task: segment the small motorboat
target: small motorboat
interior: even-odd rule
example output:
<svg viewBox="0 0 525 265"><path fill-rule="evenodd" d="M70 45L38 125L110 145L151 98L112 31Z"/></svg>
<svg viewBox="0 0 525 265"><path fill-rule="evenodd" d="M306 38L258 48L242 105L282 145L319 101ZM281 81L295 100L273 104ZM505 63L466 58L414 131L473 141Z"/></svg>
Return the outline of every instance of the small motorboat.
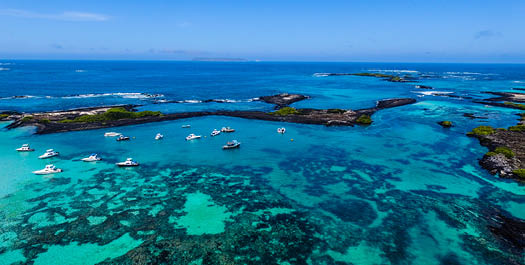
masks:
<svg viewBox="0 0 525 265"><path fill-rule="evenodd" d="M230 149L239 148L241 143L236 140L232 140L231 142L226 142L228 143L221 148L223 149Z"/></svg>
<svg viewBox="0 0 525 265"><path fill-rule="evenodd" d="M21 152L28 152L35 151L34 149L30 148L29 144L23 144L21 147L16 149L16 151Z"/></svg>
<svg viewBox="0 0 525 265"><path fill-rule="evenodd" d="M139 163L135 161L134 162L132 158L127 158L126 161L122 162L120 162L116 163L117 166L122 167L134 167L139 166Z"/></svg>
<svg viewBox="0 0 525 265"><path fill-rule="evenodd" d="M84 158L80 159L85 162L90 162L99 161L102 159L97 155L99 154L94 153L89 156L89 157Z"/></svg>
<svg viewBox="0 0 525 265"><path fill-rule="evenodd" d="M188 135L186 138L187 141L196 139L200 139L201 137L201 135L196 135L192 133L193 134Z"/></svg>
<svg viewBox="0 0 525 265"><path fill-rule="evenodd" d="M189 128L192 126L190 125L183 125L180 127L185 128Z"/></svg>
<svg viewBox="0 0 525 265"><path fill-rule="evenodd" d="M211 134L211 136L216 136L220 134L222 132L216 129L214 129Z"/></svg>
<svg viewBox="0 0 525 265"><path fill-rule="evenodd" d="M222 127L221 129L221 133L222 132L228 133L235 132L235 130L229 127Z"/></svg>
<svg viewBox="0 0 525 265"><path fill-rule="evenodd" d="M286 132L286 129L283 127L279 128L278 127L277 132L283 134Z"/></svg>
<svg viewBox="0 0 525 265"><path fill-rule="evenodd" d="M163 139L164 136L162 134L158 133L157 133L155 137L155 140L159 140Z"/></svg>
<svg viewBox="0 0 525 265"><path fill-rule="evenodd" d="M51 164L47 165L46 165L44 169L39 170L31 172L37 175L44 175L58 173L62 172L62 169L60 169L55 166Z"/></svg>
<svg viewBox="0 0 525 265"><path fill-rule="evenodd" d="M130 137L121 135L115 140L118 141L126 141L130 140Z"/></svg>
<svg viewBox="0 0 525 265"><path fill-rule="evenodd" d="M59 154L59 152L56 152L52 149L48 149L43 155L39 156L40 159L44 159L49 158L56 156L60 155Z"/></svg>
<svg viewBox="0 0 525 265"><path fill-rule="evenodd" d="M107 132L103 135L106 137L114 137L123 135L121 133L113 132Z"/></svg>

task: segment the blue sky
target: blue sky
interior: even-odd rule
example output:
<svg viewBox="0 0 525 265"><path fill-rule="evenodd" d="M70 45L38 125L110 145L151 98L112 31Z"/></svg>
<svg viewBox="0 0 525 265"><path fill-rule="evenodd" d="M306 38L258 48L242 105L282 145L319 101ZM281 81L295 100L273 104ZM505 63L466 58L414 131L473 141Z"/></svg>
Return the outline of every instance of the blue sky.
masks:
<svg viewBox="0 0 525 265"><path fill-rule="evenodd" d="M525 1L473 1L461 0L421 1L409 0L387 1L381 0L343 1L276 1L272 0L258 1L162 1L158 0L140 1L67 1L49 0L43 1L1 0L0 8L0 58L27 59L151 59L184 60L200 57L221 57L289 61L368 61L435 62L504 62L525 63Z"/></svg>

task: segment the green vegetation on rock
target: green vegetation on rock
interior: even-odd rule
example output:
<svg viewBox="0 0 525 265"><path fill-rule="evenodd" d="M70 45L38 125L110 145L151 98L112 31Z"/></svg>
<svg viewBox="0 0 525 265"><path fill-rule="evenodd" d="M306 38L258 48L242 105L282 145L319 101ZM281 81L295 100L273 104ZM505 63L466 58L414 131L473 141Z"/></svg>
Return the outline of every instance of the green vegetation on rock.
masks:
<svg viewBox="0 0 525 265"><path fill-rule="evenodd" d="M356 121L354 122L361 124L367 125L372 123L372 120L370 116L365 114L364 114L360 116L356 119Z"/></svg>
<svg viewBox="0 0 525 265"><path fill-rule="evenodd" d="M520 109L525 110L525 104L522 104L510 102L504 102L504 104L510 106Z"/></svg>
<svg viewBox="0 0 525 265"><path fill-rule="evenodd" d="M21 121L23 122L27 122L32 120L34 118L31 116L26 116L22 118Z"/></svg>
<svg viewBox="0 0 525 265"><path fill-rule="evenodd" d="M525 131L525 125L519 124L521 125L517 125L509 127L509 130L512 131L517 132L521 132Z"/></svg>
<svg viewBox="0 0 525 265"><path fill-rule="evenodd" d="M439 124L444 127L452 127L452 122L450 121L442 121L437 124Z"/></svg>
<svg viewBox="0 0 525 265"><path fill-rule="evenodd" d="M40 122L45 124L50 123L50 120L48 119L41 119Z"/></svg>
<svg viewBox="0 0 525 265"><path fill-rule="evenodd" d="M489 153L502 154L506 157L509 158L511 158L515 156L514 152L510 149L506 147L502 146L501 147L497 147L493 152L489 152Z"/></svg>
<svg viewBox="0 0 525 265"><path fill-rule="evenodd" d="M341 114L345 112L345 110L341 109L328 109L327 112L333 114Z"/></svg>
<svg viewBox="0 0 525 265"><path fill-rule="evenodd" d="M0 114L0 119L6 118L10 115L7 114Z"/></svg>
<svg viewBox="0 0 525 265"><path fill-rule="evenodd" d="M470 132L466 134L470 136L483 136L490 135L494 133L495 133L495 129L493 127L489 126L480 126L475 128Z"/></svg>
<svg viewBox="0 0 525 265"><path fill-rule="evenodd" d="M298 110L292 107L285 107L271 113L269 114L281 116L294 115L299 115L300 113Z"/></svg>
<svg viewBox="0 0 525 265"><path fill-rule="evenodd" d="M514 174L520 178L523 179L525 179L525 169L515 169L517 170L513 170L513 174Z"/></svg>
<svg viewBox="0 0 525 265"><path fill-rule="evenodd" d="M73 120L67 119L59 121L61 123L86 123L101 122L118 120L123 119L133 119L150 116L160 116L163 114L159 111L152 111L132 112L125 109L121 107L113 108L108 109L105 113L90 115L84 115L77 117Z"/></svg>

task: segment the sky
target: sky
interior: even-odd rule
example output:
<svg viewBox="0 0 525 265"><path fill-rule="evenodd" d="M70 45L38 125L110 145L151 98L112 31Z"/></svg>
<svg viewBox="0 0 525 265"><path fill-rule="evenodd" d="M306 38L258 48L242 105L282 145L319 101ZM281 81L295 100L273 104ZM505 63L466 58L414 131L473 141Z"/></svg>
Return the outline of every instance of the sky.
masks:
<svg viewBox="0 0 525 265"><path fill-rule="evenodd" d="M525 63L525 0L430 0L426 1L406 0L376 0L316 1L274 0L170 1L152 0L144 1L114 0L110 1L12 0L0 0L0 59L113 59L136 60L190 60L194 58L242 58L250 60L275 61L359 61L382 62L458 62L491 63Z"/></svg>

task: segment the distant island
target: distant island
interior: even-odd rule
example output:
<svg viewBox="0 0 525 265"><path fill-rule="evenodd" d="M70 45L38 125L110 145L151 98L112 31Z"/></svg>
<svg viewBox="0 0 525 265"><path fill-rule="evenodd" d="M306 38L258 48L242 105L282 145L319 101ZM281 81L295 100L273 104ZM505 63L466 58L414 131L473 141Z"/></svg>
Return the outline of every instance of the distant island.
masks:
<svg viewBox="0 0 525 265"><path fill-rule="evenodd" d="M211 62L248 62L249 60L242 58L212 58L200 57L196 57L198 58L193 58L192 61L196 61Z"/></svg>

